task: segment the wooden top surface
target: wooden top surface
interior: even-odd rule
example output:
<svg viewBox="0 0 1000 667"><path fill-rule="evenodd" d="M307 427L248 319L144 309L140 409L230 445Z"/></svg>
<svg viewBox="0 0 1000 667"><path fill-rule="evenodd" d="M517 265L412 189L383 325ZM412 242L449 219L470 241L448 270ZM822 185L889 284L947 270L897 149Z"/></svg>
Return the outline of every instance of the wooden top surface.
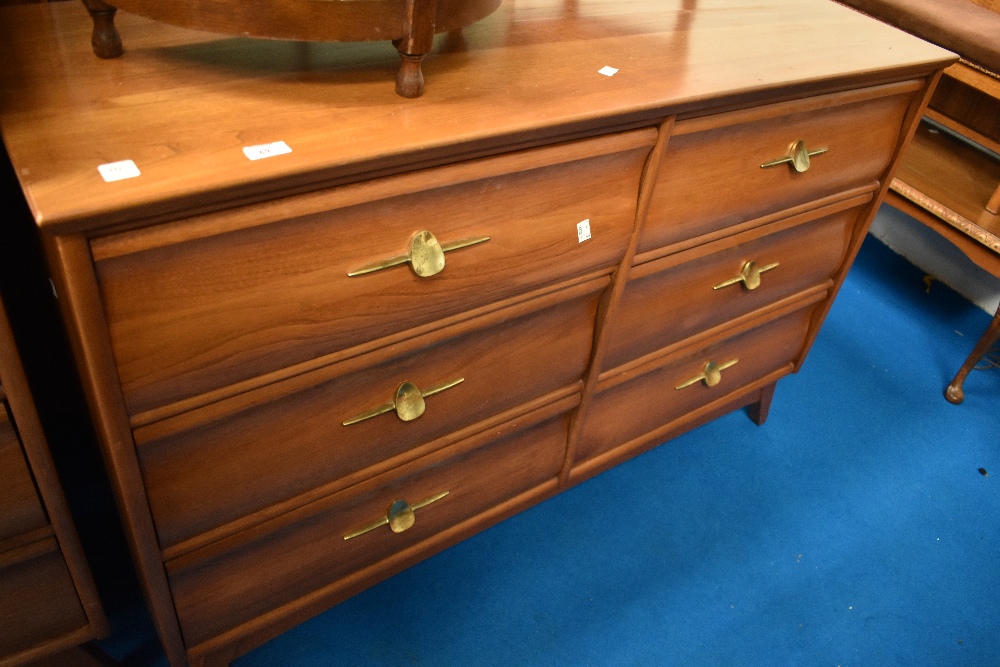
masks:
<svg viewBox="0 0 1000 667"><path fill-rule="evenodd" d="M710 99L748 100L768 89L862 76L873 81L905 71L917 75L953 60L949 53L827 0L507 0L495 14L465 30L458 45L439 36L435 53L425 61L426 93L413 101L396 96L393 82L399 59L389 43L302 43L234 38L176 28L119 12L116 20L126 49L123 58L101 61L90 52L90 20L80 2L29 5L0 9L5 38L0 46L0 131L39 224L72 228L104 226L132 218L158 220L358 177L373 170L394 171L632 124L649 123L665 113L696 109ZM106 184L97 166L132 159L142 175ZM281 141L293 152L250 162L242 148ZM597 72L606 65L620 70L611 78Z"/></svg>

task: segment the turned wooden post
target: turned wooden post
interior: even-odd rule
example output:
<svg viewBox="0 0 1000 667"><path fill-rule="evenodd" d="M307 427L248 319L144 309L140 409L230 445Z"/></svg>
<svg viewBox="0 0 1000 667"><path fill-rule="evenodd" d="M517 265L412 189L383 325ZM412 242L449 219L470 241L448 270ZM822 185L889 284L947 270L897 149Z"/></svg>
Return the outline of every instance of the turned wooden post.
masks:
<svg viewBox="0 0 1000 667"><path fill-rule="evenodd" d="M117 9L101 0L82 0L93 21L92 46L94 52L98 57L108 59L122 56L123 48L120 36L114 24L114 17Z"/></svg>
<svg viewBox="0 0 1000 667"><path fill-rule="evenodd" d="M407 14L406 18L407 36L393 42L402 58L396 81L396 91L401 97L416 98L424 93L424 80L421 68L422 59L432 50L435 30L436 0L407 0L406 5Z"/></svg>

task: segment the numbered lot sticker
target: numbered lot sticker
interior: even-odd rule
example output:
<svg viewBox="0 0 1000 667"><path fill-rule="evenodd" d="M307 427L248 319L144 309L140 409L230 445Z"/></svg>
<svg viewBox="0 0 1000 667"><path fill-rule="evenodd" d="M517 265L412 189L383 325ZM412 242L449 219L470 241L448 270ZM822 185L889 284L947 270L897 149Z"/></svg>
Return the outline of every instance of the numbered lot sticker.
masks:
<svg viewBox="0 0 1000 667"><path fill-rule="evenodd" d="M276 156L291 153L292 149L283 141L280 141L261 145L244 147L243 151L247 158L252 161Z"/></svg>
<svg viewBox="0 0 1000 667"><path fill-rule="evenodd" d="M586 219L576 224L577 226L578 242L582 243L587 240L591 239L590 219Z"/></svg>
<svg viewBox="0 0 1000 667"><path fill-rule="evenodd" d="M112 182L136 177L140 176L140 172L133 160L125 160L116 162L103 164L98 166L98 170L102 177L107 182Z"/></svg>

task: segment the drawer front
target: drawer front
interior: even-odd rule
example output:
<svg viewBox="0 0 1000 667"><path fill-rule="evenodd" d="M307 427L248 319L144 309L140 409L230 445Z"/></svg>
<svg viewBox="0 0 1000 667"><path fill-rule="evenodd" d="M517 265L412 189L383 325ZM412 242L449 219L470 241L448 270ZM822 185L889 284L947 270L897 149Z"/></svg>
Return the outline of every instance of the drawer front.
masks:
<svg viewBox="0 0 1000 667"><path fill-rule="evenodd" d="M679 123L664 155L639 247L642 252L708 234L732 225L856 187L866 185L882 177L899 139L899 129L911 99L910 93L685 134L684 123ZM763 169L761 165L787 155L791 145L801 139L809 150L826 149L825 153L811 157L808 170L800 174L788 162Z"/></svg>
<svg viewBox="0 0 1000 667"><path fill-rule="evenodd" d="M387 576L394 565L383 562L414 546L419 551L422 542L515 496L555 478L564 458L567 418L562 416L495 441L489 446L449 459L439 456L370 490L337 494L323 510L247 544L175 572L168 562L170 582L185 642L190 647L331 584L372 565ZM397 534L384 525L350 540L343 537L386 516L389 506L399 499L415 505L447 491L448 495L415 511L413 527Z"/></svg>
<svg viewBox="0 0 1000 667"><path fill-rule="evenodd" d="M714 244L722 250L657 271L658 266L676 264L685 254L654 262L632 269L639 276L629 281L610 339L605 368L613 368L811 287L820 285L831 279L844 261L859 209L853 208L759 237L734 245L727 240ZM745 271L749 274L747 281L732 282ZM758 273L758 281L753 281L753 272ZM752 261L754 267L744 269Z"/></svg>
<svg viewBox="0 0 1000 667"><path fill-rule="evenodd" d="M83 627L88 623L68 570L54 539L50 538L51 550L41 556L0 569L0 657L20 652Z"/></svg>
<svg viewBox="0 0 1000 667"><path fill-rule="evenodd" d="M246 230L100 259L97 267L113 348L129 411L133 414L420 326L575 276L613 267L624 253L633 225L639 178L648 147L531 168L532 151L528 150L523 171L296 217ZM445 253L441 272L422 278L406 263L350 278L348 274L386 259L406 257L412 240L427 230L442 246L468 239L490 240ZM576 224L588 219L593 239L580 243ZM428 237L417 256L430 256Z"/></svg>
<svg viewBox="0 0 1000 667"><path fill-rule="evenodd" d="M590 355L594 324L600 291L591 291L580 297L458 337L444 340L406 356L361 369L275 401L193 429L139 445L138 452L152 512L162 546L168 546L333 481L367 470L395 465L401 457L414 457L413 449L549 393L570 387L581 379ZM343 422L390 401L404 381L424 391L459 379L463 382L425 398L425 413L407 422L392 411L346 426ZM595 282L595 290L607 284L604 279Z"/></svg>
<svg viewBox="0 0 1000 667"><path fill-rule="evenodd" d="M48 523L46 515L42 507L19 440L7 413L6 404L0 401L0 541L31 530L43 527Z"/></svg>
<svg viewBox="0 0 1000 667"><path fill-rule="evenodd" d="M814 308L805 308L770 322L750 331L693 353L683 352L658 369L617 385L599 391L588 417L578 449L577 459L583 461L649 434L692 411L729 394L769 374L793 363L799 355L808 332ZM680 389L675 388L701 375L709 361L724 367L734 360L738 362L721 370L721 381L710 387L702 380Z"/></svg>

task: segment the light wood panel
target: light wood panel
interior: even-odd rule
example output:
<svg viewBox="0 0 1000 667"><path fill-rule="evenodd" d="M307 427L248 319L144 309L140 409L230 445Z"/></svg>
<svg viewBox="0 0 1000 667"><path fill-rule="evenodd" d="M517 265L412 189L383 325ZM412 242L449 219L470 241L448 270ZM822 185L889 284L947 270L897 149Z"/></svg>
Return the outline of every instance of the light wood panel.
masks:
<svg viewBox="0 0 1000 667"><path fill-rule="evenodd" d="M990 213L985 207L1000 183L1000 161L926 124L920 127L895 178L916 192L912 196L922 198L917 203L995 252L1000 253L1000 215Z"/></svg>
<svg viewBox="0 0 1000 667"><path fill-rule="evenodd" d="M776 104L772 115L761 114L752 120L708 128L703 120L679 122L671 141L670 154L660 173L639 249L641 253L711 233L740 222L810 201L824 194L866 185L877 179L887 167L898 139L898 128L912 98L912 85L878 91L887 96L858 102L848 95L806 100L795 107ZM807 171L800 173L786 163L763 169L762 165L788 155L791 145L801 140L809 150L826 150L811 158ZM861 118L868 129L862 139L857 135ZM723 189L709 185L718 181L727 184ZM695 126L691 132L684 126L689 123Z"/></svg>
<svg viewBox="0 0 1000 667"><path fill-rule="evenodd" d="M582 134L594 134L611 124L649 123L669 109L681 110L754 98L771 87L836 87L849 77L876 80L904 67L916 71L947 59L949 54L831 2L720 0L693 2L646 0L629 3L627 11L609 0L578 2L574 13L564 12L560 0L509 4L465 31L462 47L444 45L424 63L425 74L437 82L419 100L401 100L383 80L395 70L396 55L390 45L303 44L226 38L169 27L122 13L118 22L129 48L123 58L103 62L89 52L89 19L79 3L10 8L4 16L11 37L2 45L5 67L0 75L0 125L40 224L53 225L73 221L95 227L177 216L346 179L355 180L373 170L393 171ZM97 165L133 159L143 176L111 184L102 182ZM293 153L253 162L244 157L243 147L285 140ZM44 58L29 56L57 40L60 46ZM612 78L597 73L606 64L620 69ZM780 45L783 58L774 58L774 45ZM587 46L599 34L599 48Z"/></svg>
<svg viewBox="0 0 1000 667"><path fill-rule="evenodd" d="M626 144L631 149L606 155L583 148L574 161L535 168L536 160L524 159L524 171L317 213L297 216L297 201L284 202L287 221L113 257L98 262L97 271L118 368L130 413L140 412L229 385L456 314L564 279L602 268L610 271L627 244L640 173L648 148L636 148L652 137L643 131ZM441 273L421 278L406 264L351 278L350 272L381 260L407 255L410 239L421 230L431 231L442 245L467 239L488 238L487 242L446 253ZM595 242L580 243L575 225L588 219ZM228 316L217 317L223 302Z"/></svg>
<svg viewBox="0 0 1000 667"><path fill-rule="evenodd" d="M861 205L871 197L861 197L844 203L784 221L769 228L753 231L635 267L625 293L621 311L614 324L613 333L604 367L611 369L760 308L831 280L844 260ZM777 265L760 275L760 284L751 290L740 282L716 289L717 285L739 275L747 262L754 262L759 268Z"/></svg>
<svg viewBox="0 0 1000 667"><path fill-rule="evenodd" d="M402 101L383 83L396 55L381 45L306 45L219 38L122 16L128 52L113 64L88 60L79 9L10 10L6 17L22 28L6 46L11 73L0 75L0 125L42 233L92 411L157 628L172 664L222 664L310 614L586 476L722 412L751 404L753 420L763 422L777 380L798 368L846 272L937 75L953 56L831 3L808 0L555 1L507 2L494 16L440 42L426 69L434 84L420 100ZM391 415L339 438L342 420L363 409L402 379L436 383L423 359L467 377L461 385L428 399L422 422L397 423ZM348 279L347 271L401 252L421 227L448 239L483 235L491 241L448 255L446 270L421 282L405 266ZM430 498L439 482L456 483L454 495L418 512L415 527L399 536L382 529L368 548L341 537L394 499ZM763 252L782 255L760 291L699 295ZM805 173L760 168L799 139L830 144ZM670 388L730 354L740 357L716 387ZM94 179L98 163L134 158L142 175L109 184ZM249 162L242 147L282 140L292 152Z"/></svg>

